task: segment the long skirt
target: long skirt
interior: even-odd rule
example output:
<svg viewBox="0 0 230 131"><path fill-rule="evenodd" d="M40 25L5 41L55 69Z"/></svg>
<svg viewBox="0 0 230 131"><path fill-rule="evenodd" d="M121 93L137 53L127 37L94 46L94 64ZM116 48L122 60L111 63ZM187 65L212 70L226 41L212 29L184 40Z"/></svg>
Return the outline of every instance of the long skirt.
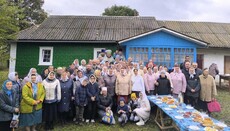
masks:
<svg viewBox="0 0 230 131"><path fill-rule="evenodd" d="M11 121L0 121L0 131L12 131L12 127L11 129L10 126Z"/></svg>
<svg viewBox="0 0 230 131"><path fill-rule="evenodd" d="M31 113L21 113L19 119L19 125L20 127L31 126L39 124L42 122L42 110L40 109L41 110L34 111Z"/></svg>
<svg viewBox="0 0 230 131"><path fill-rule="evenodd" d="M57 120L57 103L56 102L54 103L44 103L44 114L43 112L44 116L44 121L52 122L53 121Z"/></svg>

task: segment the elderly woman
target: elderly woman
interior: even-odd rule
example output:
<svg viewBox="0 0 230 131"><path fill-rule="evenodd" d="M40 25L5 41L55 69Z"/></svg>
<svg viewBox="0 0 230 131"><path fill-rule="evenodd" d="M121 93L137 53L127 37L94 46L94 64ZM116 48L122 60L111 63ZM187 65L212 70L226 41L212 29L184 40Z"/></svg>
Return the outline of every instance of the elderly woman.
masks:
<svg viewBox="0 0 230 131"><path fill-rule="evenodd" d="M179 66L180 65L176 64L174 66L174 71L170 73L171 80L174 88L173 87L173 92L172 92L174 97L177 98L179 94L179 93L183 93L184 94L186 90L186 84L187 84L185 76L181 71Z"/></svg>
<svg viewBox="0 0 230 131"><path fill-rule="evenodd" d="M19 111L19 100L16 91L12 89L12 82L8 80L5 80L3 84L0 93L0 131L12 131L11 127L10 129L10 124L14 113L18 113Z"/></svg>
<svg viewBox="0 0 230 131"><path fill-rule="evenodd" d="M94 75L96 77L96 81L98 84L99 88L106 86L105 85L103 77L101 74L101 71L99 70L95 70Z"/></svg>
<svg viewBox="0 0 230 131"><path fill-rule="evenodd" d="M115 91L118 97L117 100L118 102L121 96L122 97L124 98L126 103L128 102L128 96L131 92L132 87L131 86L131 79L130 75L127 74L125 69L123 66L120 72L117 76L116 82Z"/></svg>
<svg viewBox="0 0 230 131"><path fill-rule="evenodd" d="M200 107L203 111L208 112L209 112L207 107L207 103L211 102L211 101L215 100L215 99L217 95L216 85L215 82L214 78L210 75L209 76L209 72L208 68L206 68L203 70L203 74L199 76L201 89L200 92Z"/></svg>
<svg viewBox="0 0 230 131"><path fill-rule="evenodd" d="M20 112L21 112L19 124L20 127L25 127L26 131L30 131L32 127L32 131L35 131L36 125L41 123L42 121L42 103L45 97L45 90L41 82L37 83L36 80L36 76L35 74L31 74L31 81L26 83L22 90L22 99L20 105Z"/></svg>
<svg viewBox="0 0 230 131"><path fill-rule="evenodd" d="M134 73L131 78L132 86L132 93L135 93L137 97L138 95L139 97L139 95L140 92L144 92L145 90L144 81L142 76L138 74L138 69L134 69L133 71Z"/></svg>
<svg viewBox="0 0 230 131"><path fill-rule="evenodd" d="M102 118L106 112L110 111L112 107L113 103L113 101L110 95L108 95L107 90L107 88L106 87L102 87L101 93L98 97L97 101L98 113L100 118Z"/></svg>
<svg viewBox="0 0 230 131"><path fill-rule="evenodd" d="M188 100L188 104L190 104L194 107L197 107L197 101L199 96L200 88L199 73L198 75L195 71L195 68L194 67L190 67L189 70L189 77L187 79L187 84L186 95Z"/></svg>
<svg viewBox="0 0 230 131"><path fill-rule="evenodd" d="M135 124L139 126L145 125L145 122L149 119L150 115L150 111L151 109L149 101L147 98L146 94L143 92L141 92L139 96L138 102L140 106L133 111L137 114L137 115L140 121Z"/></svg>
<svg viewBox="0 0 230 131"><path fill-rule="evenodd" d="M12 80L12 85L13 87L12 88L16 90L19 100L19 104L20 103L22 91L22 89L20 81L18 77L18 73L16 72L12 72L8 74L8 78L11 82Z"/></svg>
<svg viewBox="0 0 230 131"><path fill-rule="evenodd" d="M158 78L156 84L155 82L156 88L156 94L161 95L167 95L171 94L171 88L172 90L171 86L170 81L167 77L166 75L166 71L164 70L163 69L160 73L160 77Z"/></svg>
<svg viewBox="0 0 230 131"><path fill-rule="evenodd" d="M61 98L61 89L59 79L58 81L55 77L55 73L54 72L50 72L48 76L44 81L43 79L43 84L46 91L46 95L44 103L44 116L45 126L45 130L50 130L54 129L53 123L57 118L57 103L60 102Z"/></svg>
<svg viewBox="0 0 230 131"><path fill-rule="evenodd" d="M147 95L154 95L155 93L154 94L156 80L155 75L153 73L151 68L149 66L148 69L148 74L147 72L144 76L145 89L147 93Z"/></svg>
<svg viewBox="0 0 230 131"><path fill-rule="evenodd" d="M38 74L36 69L35 68L31 68L27 76L23 79L22 86L23 88L24 86L27 82L30 82L30 78L31 74L35 74L36 76L36 82L42 82L42 77Z"/></svg>
<svg viewBox="0 0 230 131"><path fill-rule="evenodd" d="M60 116L59 116L61 120L61 123L64 124L67 122L67 118L69 113L71 102L73 95L73 83L72 79L68 78L66 69L65 71L62 72L61 77L59 81L60 81L61 91L61 100L58 104L58 111Z"/></svg>
<svg viewBox="0 0 230 131"><path fill-rule="evenodd" d="M86 61L87 60L83 59L81 61L81 65L77 68L80 70L84 72L86 71Z"/></svg>

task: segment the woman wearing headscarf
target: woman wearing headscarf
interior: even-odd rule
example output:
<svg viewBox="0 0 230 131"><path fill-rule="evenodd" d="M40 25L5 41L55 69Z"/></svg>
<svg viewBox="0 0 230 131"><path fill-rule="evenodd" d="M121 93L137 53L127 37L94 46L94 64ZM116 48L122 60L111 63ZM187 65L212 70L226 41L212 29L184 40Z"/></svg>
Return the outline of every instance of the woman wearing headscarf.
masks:
<svg viewBox="0 0 230 131"><path fill-rule="evenodd" d="M30 79L31 74L35 74L36 76L36 82L42 82L42 77L38 74L36 69L35 68L31 68L29 71L28 75L24 78L22 83L22 87L28 82L30 82L31 78Z"/></svg>
<svg viewBox="0 0 230 131"><path fill-rule="evenodd" d="M121 96L122 97L124 98L126 103L128 102L128 96L131 92L131 79L130 75L126 73L126 71L124 67L122 67L121 71L117 76L116 82L115 91L118 97L117 100L118 102Z"/></svg>
<svg viewBox="0 0 230 131"><path fill-rule="evenodd" d="M149 101L145 93L146 92L140 92L139 98L138 101L139 107L134 110L134 111L137 115L140 121L135 124L139 126L145 125L145 123L148 119L149 121L150 113L151 109Z"/></svg>
<svg viewBox="0 0 230 131"><path fill-rule="evenodd" d="M96 101L100 91L98 83L96 81L96 77L93 75L91 75L89 79L89 82L87 86L88 90L87 88L88 106L88 110L87 114L86 123L90 122L89 121L90 119L92 124L93 123L95 122L95 117L97 108L97 104Z"/></svg>
<svg viewBox="0 0 230 131"><path fill-rule="evenodd" d="M99 70L95 70L94 75L96 77L96 81L98 84L99 88L106 86L105 85L103 77L101 74L101 71Z"/></svg>
<svg viewBox="0 0 230 131"><path fill-rule="evenodd" d="M200 92L200 108L205 112L211 113L208 110L207 104L212 101L216 99L217 93L216 86L214 78L210 75L209 76L209 72L208 68L206 68L203 70L203 74L199 76L201 89Z"/></svg>
<svg viewBox="0 0 230 131"><path fill-rule="evenodd" d="M174 71L170 73L171 80L173 85L173 95L176 99L178 97L179 93L180 93L184 94L186 90L186 86L187 84L185 76L180 69L179 65L177 64L175 64L174 67Z"/></svg>
<svg viewBox="0 0 230 131"><path fill-rule="evenodd" d="M111 67L110 69L109 67L108 72L104 77L103 75L105 86L106 88L107 86L107 91L110 96L112 97L113 101L113 105L112 110L115 111L116 111L116 97L115 90L116 78L117 78L113 69Z"/></svg>
<svg viewBox="0 0 230 131"><path fill-rule="evenodd" d="M36 76L35 74L31 74L31 81L26 83L22 90L22 99L20 105L20 110L21 114L19 118L20 118L19 125L21 127L25 127L26 131L30 131L35 131L36 125L41 123L42 121L42 104L45 97L45 90L42 84L43 83L38 82L37 84L36 80ZM32 127L32 130L31 129Z"/></svg>
<svg viewBox="0 0 230 131"><path fill-rule="evenodd" d="M156 79L154 74L153 73L152 69L150 67L146 68L148 69L148 72L144 75L144 79L145 89L148 95L154 95Z"/></svg>
<svg viewBox="0 0 230 131"><path fill-rule="evenodd" d="M43 85L46 91L46 96L44 102L44 114L45 128L46 130L50 130L54 129L53 124L53 123L57 118L57 103L60 102L61 98L61 89L59 79L58 81L55 77L55 73L54 72L50 72L48 76L44 81L43 79Z"/></svg>
<svg viewBox="0 0 230 131"><path fill-rule="evenodd" d="M100 118L102 118L106 112L112 111L111 110L113 104L113 101L110 95L108 95L107 89L106 87L102 87L101 93L98 97L97 101L98 113Z"/></svg>
<svg viewBox="0 0 230 131"><path fill-rule="evenodd" d="M18 73L16 72L12 72L8 74L8 78L11 82L12 80L12 87L15 91L16 90L19 100L19 104L20 103L22 92L21 84L19 78L18 77Z"/></svg>
<svg viewBox="0 0 230 131"><path fill-rule="evenodd" d="M58 104L58 108L59 116L61 120L61 123L64 124L67 122L68 115L70 110L72 98L73 96L73 83L72 79L68 78L67 73L67 71L63 71L61 75L61 77L59 81L60 81L61 91L61 100Z"/></svg>
<svg viewBox="0 0 230 131"><path fill-rule="evenodd" d="M19 101L18 96L15 90L12 89L12 82L8 80L5 80L3 84L0 93L0 131L12 131L11 127L10 129L10 124L13 117L13 114L19 112Z"/></svg>

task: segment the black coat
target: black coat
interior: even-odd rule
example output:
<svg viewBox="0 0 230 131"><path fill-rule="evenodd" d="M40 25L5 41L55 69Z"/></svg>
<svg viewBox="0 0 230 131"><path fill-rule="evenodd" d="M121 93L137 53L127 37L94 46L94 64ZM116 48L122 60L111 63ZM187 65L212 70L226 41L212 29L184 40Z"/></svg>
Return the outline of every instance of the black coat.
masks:
<svg viewBox="0 0 230 131"><path fill-rule="evenodd" d="M112 97L109 95L108 94L105 98L103 95L99 95L97 101L97 105L99 110L101 110L106 111L104 110L108 107L112 108L113 102Z"/></svg>
<svg viewBox="0 0 230 131"><path fill-rule="evenodd" d="M58 111L61 112L68 112L70 108L71 98L73 95L73 81L70 79L66 80L68 81L64 81L60 80L61 92L61 99L59 103L58 104Z"/></svg>
<svg viewBox="0 0 230 131"><path fill-rule="evenodd" d="M158 95L166 95L171 94L171 87L170 80L166 78L168 77L166 75L165 78L162 78L160 75L160 78L156 81L160 84L157 86L156 87L156 91Z"/></svg>
<svg viewBox="0 0 230 131"><path fill-rule="evenodd" d="M87 89L88 101L91 102L91 97L95 97L94 96L96 97L96 100L98 96L100 91L99 88L98 82L97 84L96 82L92 84L92 83L89 82L87 86L88 90Z"/></svg>
<svg viewBox="0 0 230 131"><path fill-rule="evenodd" d="M200 85L199 76L197 73L193 78L189 77L188 77L187 81L186 94L187 96L191 96L195 98L198 98L199 97L199 93L201 88ZM191 89L194 89L195 91L196 92L191 92Z"/></svg>

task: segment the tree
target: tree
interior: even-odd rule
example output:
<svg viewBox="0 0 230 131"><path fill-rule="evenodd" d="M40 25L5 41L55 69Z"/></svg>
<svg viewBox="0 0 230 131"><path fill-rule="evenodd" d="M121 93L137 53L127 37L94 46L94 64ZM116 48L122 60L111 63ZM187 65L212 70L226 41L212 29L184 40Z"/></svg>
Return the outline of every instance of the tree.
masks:
<svg viewBox="0 0 230 131"><path fill-rule="evenodd" d="M21 16L19 12L21 12L20 11L19 7L6 0L0 0L0 63L9 59L9 44L7 44L8 39L9 40L13 40L16 39L16 35L19 30L19 20Z"/></svg>
<svg viewBox="0 0 230 131"><path fill-rule="evenodd" d="M139 14L137 10L136 9L132 9L127 6L120 6L114 5L111 7L109 7L105 9L103 14L101 15L106 16L139 16Z"/></svg>
<svg viewBox="0 0 230 131"><path fill-rule="evenodd" d="M21 14L25 16L24 17L20 19L19 23L20 29L21 30L25 29L29 27L37 24L41 24L47 17L47 14L42 7L44 3L44 0L14 0L14 3L18 5L22 10Z"/></svg>

